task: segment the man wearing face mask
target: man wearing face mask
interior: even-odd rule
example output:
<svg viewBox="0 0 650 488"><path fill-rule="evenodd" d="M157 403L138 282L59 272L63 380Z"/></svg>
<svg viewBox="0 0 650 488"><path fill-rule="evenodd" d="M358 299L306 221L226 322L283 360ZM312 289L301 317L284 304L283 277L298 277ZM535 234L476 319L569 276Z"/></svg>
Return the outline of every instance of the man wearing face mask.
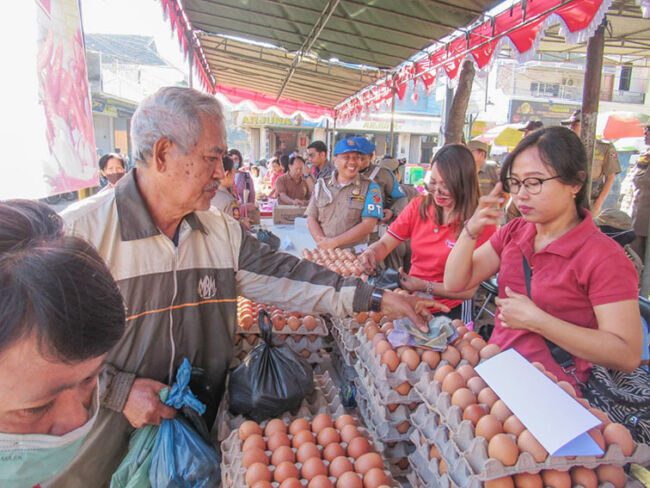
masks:
<svg viewBox="0 0 650 488"><path fill-rule="evenodd" d="M73 459L94 423L99 409L98 377L108 350L116 344L124 330L125 312L121 295L110 273L96 251L87 243L77 238L63 236L62 221L47 205L38 202L13 200L0 203L0 355L0 485L4 488L29 488L44 482L59 472Z"/></svg>
<svg viewBox="0 0 650 488"><path fill-rule="evenodd" d="M126 162L123 156L117 153L107 153L100 158L99 162L100 174L108 183L107 187L113 188L117 182L123 177L126 172Z"/></svg>

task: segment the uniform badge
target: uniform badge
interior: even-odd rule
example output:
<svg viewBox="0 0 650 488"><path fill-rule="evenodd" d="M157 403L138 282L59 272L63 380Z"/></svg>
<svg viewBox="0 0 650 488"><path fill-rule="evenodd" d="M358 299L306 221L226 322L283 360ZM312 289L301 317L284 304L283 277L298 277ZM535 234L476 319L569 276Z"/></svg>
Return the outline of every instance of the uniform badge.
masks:
<svg viewBox="0 0 650 488"><path fill-rule="evenodd" d="M376 188L373 188L370 190L371 194L371 198L374 203L379 204L382 202L380 190Z"/></svg>
<svg viewBox="0 0 650 488"><path fill-rule="evenodd" d="M353 195L359 195L360 193L360 189L358 188L354 188L352 192Z"/></svg>

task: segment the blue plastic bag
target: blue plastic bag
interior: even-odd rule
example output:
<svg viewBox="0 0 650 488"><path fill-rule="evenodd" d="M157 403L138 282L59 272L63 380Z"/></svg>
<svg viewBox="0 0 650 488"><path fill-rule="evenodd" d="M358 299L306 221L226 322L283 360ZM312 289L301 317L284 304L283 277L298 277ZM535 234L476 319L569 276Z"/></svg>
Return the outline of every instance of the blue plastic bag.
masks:
<svg viewBox="0 0 650 488"><path fill-rule="evenodd" d="M220 482L220 459L217 451L205 442L188 421L179 416L173 419L163 419L153 448L151 464L149 471L149 481L152 488L212 488L218 486ZM191 369L189 361L185 358L177 373L176 382L172 387L165 404L179 409L185 406L189 406L200 414L204 414L205 406L192 393L189 388Z"/></svg>

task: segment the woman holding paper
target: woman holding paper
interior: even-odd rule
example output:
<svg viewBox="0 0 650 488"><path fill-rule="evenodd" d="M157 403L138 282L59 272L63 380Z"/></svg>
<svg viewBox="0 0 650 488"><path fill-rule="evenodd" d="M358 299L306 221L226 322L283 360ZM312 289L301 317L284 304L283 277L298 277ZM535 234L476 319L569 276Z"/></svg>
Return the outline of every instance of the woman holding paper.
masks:
<svg viewBox="0 0 650 488"><path fill-rule="evenodd" d="M465 290L499 272L499 290L495 328L490 341L503 349L514 348L531 361L538 361L559 378L575 385L587 380L593 363L627 372L634 370L640 364L642 331L637 292L638 278L634 268L621 247L595 228L588 206L586 179L587 174L587 157L580 138L569 130L561 127L550 127L530 134L505 158L500 181L490 194L481 198L477 210L468 221L447 262L443 283L448 290ZM476 237L484 227L495 224L500 220L501 188L511 194L522 215L497 231L487 243L477 247ZM558 345L574 363L562 368L551 353Z"/></svg>

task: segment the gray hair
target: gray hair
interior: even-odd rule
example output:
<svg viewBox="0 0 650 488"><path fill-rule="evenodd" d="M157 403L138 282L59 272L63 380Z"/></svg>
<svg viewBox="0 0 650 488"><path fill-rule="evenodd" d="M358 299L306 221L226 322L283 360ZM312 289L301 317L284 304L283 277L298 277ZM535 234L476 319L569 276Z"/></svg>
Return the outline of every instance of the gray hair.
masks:
<svg viewBox="0 0 650 488"><path fill-rule="evenodd" d="M182 87L164 87L141 102L132 118L131 125L131 136L134 158L146 166L146 158L152 156L154 144L163 136L178 146L186 154L196 145L202 129L199 116L204 115L215 117L223 121L223 114L221 105L216 98L193 89Z"/></svg>

